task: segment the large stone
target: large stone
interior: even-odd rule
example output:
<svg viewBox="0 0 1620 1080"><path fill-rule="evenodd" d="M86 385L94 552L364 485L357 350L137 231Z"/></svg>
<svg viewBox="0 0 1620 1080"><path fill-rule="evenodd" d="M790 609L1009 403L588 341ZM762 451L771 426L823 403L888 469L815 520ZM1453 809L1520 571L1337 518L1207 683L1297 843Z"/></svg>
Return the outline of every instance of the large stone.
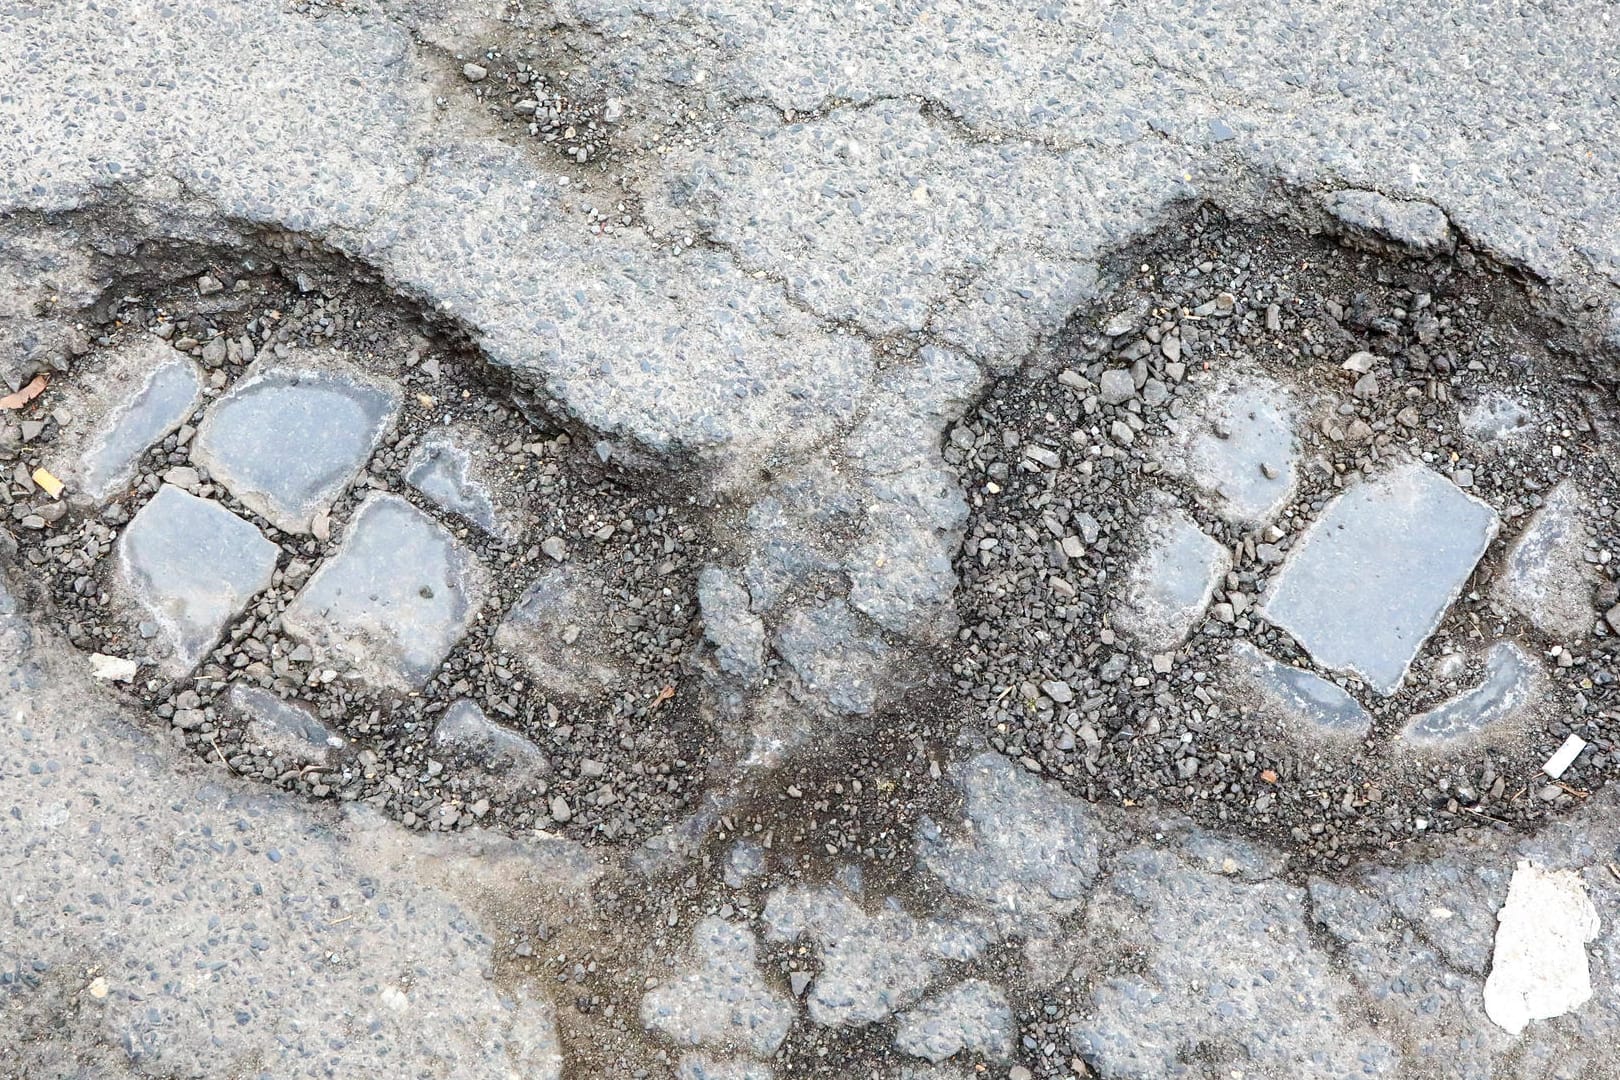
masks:
<svg viewBox="0 0 1620 1080"><path fill-rule="evenodd" d="M1527 860L1520 860L1512 877L1506 902L1497 914L1498 924L1491 972L1484 986L1485 1011L1492 1021L1513 1035L1519 1034L1531 1020L1554 1018L1579 1007L1591 998L1593 992L1585 944L1597 936L1600 927L1598 914L1587 894L1579 871L1549 871Z"/></svg>
<svg viewBox="0 0 1620 1080"><path fill-rule="evenodd" d="M1339 737L1361 738L1371 727L1371 716L1353 697L1340 687L1308 671L1277 662L1246 642L1240 641L1233 645L1233 657L1265 697L1306 732Z"/></svg>
<svg viewBox="0 0 1620 1080"><path fill-rule="evenodd" d="M550 774L550 764L539 747L532 741L517 732L491 721L477 703L469 699L460 699L447 708L434 728L434 742L438 746L463 755L500 787L510 791Z"/></svg>
<svg viewBox="0 0 1620 1080"><path fill-rule="evenodd" d="M1390 243L1426 256L1450 251L1455 242L1449 220L1444 212L1432 203L1418 200L1394 199L1376 191L1360 189L1347 189L1330 194L1324 201L1326 207L1352 237L1377 243Z"/></svg>
<svg viewBox="0 0 1620 1080"><path fill-rule="evenodd" d="M79 487L98 502L111 497L134 477L139 460L149 448L180 427L190 417L202 398L203 384L201 373L190 359L158 339L144 338L113 353L105 368L86 379L86 391L75 396L75 407L84 414L81 425L66 433L52 459L54 471L71 486Z"/></svg>
<svg viewBox="0 0 1620 1080"><path fill-rule="evenodd" d="M610 629L602 597L606 584L590 571L570 564L545 571L534 581L505 617L496 633L496 645L519 659L546 691L580 699L611 692L625 677L611 643Z"/></svg>
<svg viewBox="0 0 1620 1080"><path fill-rule="evenodd" d="M1526 526L1509 552L1501 579L1500 596L1544 634L1567 641L1589 634L1598 618L1592 600L1595 576L1585 558L1592 536L1582 520L1583 499L1568 480L1558 486Z"/></svg>
<svg viewBox="0 0 1620 1080"><path fill-rule="evenodd" d="M185 675L212 649L224 627L244 609L252 596L270 586L280 549L250 524L212 501L202 499L165 484L130 523L118 541L118 575L134 602L157 626L166 651L157 664L170 678Z"/></svg>
<svg viewBox="0 0 1620 1080"><path fill-rule="evenodd" d="M400 689L414 689L426 682L470 626L480 602L479 573L467 554L443 527L396 495L379 494L368 498L355 513L338 553L320 568L286 612L283 621L287 631L354 666L368 681Z"/></svg>
<svg viewBox="0 0 1620 1080"><path fill-rule="evenodd" d="M405 480L441 508L466 519L491 536L500 536L502 531L491 489L478 475L480 466L476 450L448 433L436 431L424 438L412 452L403 475Z"/></svg>
<svg viewBox="0 0 1620 1080"><path fill-rule="evenodd" d="M246 719L247 738L282 758L300 763L322 765L327 763L332 752L347 749L347 740L333 732L305 707L279 698L267 691L236 682L227 695L228 706Z"/></svg>
<svg viewBox="0 0 1620 1080"><path fill-rule="evenodd" d="M1143 523L1143 551L1128 573L1124 608L1120 613L1119 624L1153 651L1164 651L1176 647L1187 637L1203 614L1217 584L1230 567L1230 555L1223 546L1203 533L1186 513L1171 508Z"/></svg>
<svg viewBox="0 0 1620 1080"><path fill-rule="evenodd" d="M1439 624L1499 527L1495 512L1484 502L1469 496L1439 474L1419 464L1406 464L1378 478L1361 482L1332 501L1306 533L1272 582L1262 608L1268 619L1294 636L1322 667L1357 675L1382 695L1391 695L1399 688L1413 658Z"/></svg>
<svg viewBox="0 0 1620 1080"><path fill-rule="evenodd" d="M193 457L244 504L280 529L295 533L309 532L314 516L330 506L359 472L394 419L399 397L394 389L322 363L319 367L312 363L258 369L238 383L209 410L196 436Z"/></svg>
<svg viewBox="0 0 1620 1080"><path fill-rule="evenodd" d="M1178 424L1176 434L1157 456L1168 472L1187 476L1212 508L1230 521L1255 524L1274 517L1294 494L1297 482L1296 460L1298 456L1293 420L1295 409L1284 389L1260 376L1247 376L1234 384L1222 384L1206 392L1201 414Z"/></svg>
<svg viewBox="0 0 1620 1080"><path fill-rule="evenodd" d="M1490 726L1506 719L1530 700L1535 682L1535 669L1530 659L1518 646L1511 643L1499 643L1490 649L1485 658L1486 676L1480 685L1430 710L1412 717L1403 732L1403 738L1415 744L1448 744L1480 733Z"/></svg>
<svg viewBox="0 0 1620 1080"><path fill-rule="evenodd" d="M641 1004L641 1022L686 1046L706 1046L721 1049L739 1048L760 1057L774 1053L783 1042L793 1021L794 1009L787 997L768 986L758 971L755 935L746 927L711 916L701 919L694 930L694 958L683 975L646 993Z"/></svg>

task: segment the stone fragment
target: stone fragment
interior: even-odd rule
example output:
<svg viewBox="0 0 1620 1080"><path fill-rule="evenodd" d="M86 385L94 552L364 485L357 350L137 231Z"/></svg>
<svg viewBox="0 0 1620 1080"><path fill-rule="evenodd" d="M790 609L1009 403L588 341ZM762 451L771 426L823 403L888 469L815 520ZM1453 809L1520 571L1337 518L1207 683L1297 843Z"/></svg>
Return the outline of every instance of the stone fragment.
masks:
<svg viewBox="0 0 1620 1080"><path fill-rule="evenodd" d="M966 819L959 832L948 832L926 817L919 825L917 845L919 861L957 895L1016 914L1046 913L1063 914L1077 909L1098 872L1100 825L1089 806L1024 771L1000 753L984 753L960 767L957 780L965 795Z"/></svg>
<svg viewBox="0 0 1620 1080"><path fill-rule="evenodd" d="M1007 1060L1011 1053L1014 1025L1012 1012L1003 990L982 980L975 979L966 981L923 1001L897 1018L895 1045L902 1052L937 1063L965 1051L996 1062Z"/></svg>
<svg viewBox="0 0 1620 1080"><path fill-rule="evenodd" d="M1129 401L1136 396L1136 384L1128 369L1118 368L1105 371L1101 375L1099 383L1099 396L1105 404L1117 406Z"/></svg>
<svg viewBox="0 0 1620 1080"><path fill-rule="evenodd" d="M697 595L704 622L704 636L716 649L715 659L722 671L751 683L760 677L764 665L765 631L763 620L752 612L748 592L732 572L716 567L707 567L700 573L697 585Z"/></svg>
<svg viewBox="0 0 1620 1080"><path fill-rule="evenodd" d="M446 710L434 728L434 742L438 746L464 755L505 787L519 786L549 774L550 766L541 749L530 739L489 719L477 703L469 699L459 699Z"/></svg>
<svg viewBox="0 0 1620 1080"><path fill-rule="evenodd" d="M89 658L92 678L129 683L135 678L139 668L138 663L131 659L96 653L92 653Z"/></svg>
<svg viewBox="0 0 1620 1080"><path fill-rule="evenodd" d="M304 365L259 369L239 382L207 412L194 441L193 458L248 507L284 531L307 534L317 513L327 509L361 469L392 422L398 407L398 391L329 366Z"/></svg>
<svg viewBox="0 0 1620 1080"><path fill-rule="evenodd" d="M267 691L236 682L227 695L227 705L247 721L247 737L282 758L303 763L326 764L332 751L344 750L348 743L342 736L332 732L308 709L282 699Z"/></svg>
<svg viewBox="0 0 1620 1080"><path fill-rule="evenodd" d="M81 400L75 402L76 409L92 417L99 412L100 420L66 431L53 458L53 471L100 503L131 482L142 454L181 426L197 407L203 391L202 375L192 361L160 340L144 339L114 353L105 370L86 380L87 388Z"/></svg>
<svg viewBox="0 0 1620 1080"><path fill-rule="evenodd" d="M1258 523L1271 519L1292 497L1296 487L1297 445L1293 427L1293 407L1280 387L1262 381L1247 382L1233 392L1210 396L1205 418L1186 444L1184 464L1187 475L1223 517L1237 522Z"/></svg>
<svg viewBox="0 0 1620 1080"><path fill-rule="evenodd" d="M490 487L477 479L478 465L474 450L447 432L434 432L425 437L412 452L403 474L404 480L421 492L442 509L465 518L489 535L499 537L502 533Z"/></svg>
<svg viewBox="0 0 1620 1080"><path fill-rule="evenodd" d="M1491 968L1483 989L1486 1016L1510 1034L1519 1035L1531 1020L1554 1018L1578 1008L1593 996L1586 945L1597 936L1601 923L1578 870L1546 870L1528 860L1519 860L1510 884L1507 899L1500 911Z"/></svg>
<svg viewBox="0 0 1620 1080"><path fill-rule="evenodd" d="M1357 675L1386 697L1400 687L1412 659L1438 625L1497 531L1495 511L1425 466L1408 463L1378 478L1360 482L1331 502L1302 538L1273 580L1261 610L1270 621L1293 635L1322 667Z"/></svg>
<svg viewBox="0 0 1620 1080"><path fill-rule="evenodd" d="M1168 509L1143 522L1143 550L1128 575L1120 625L1153 651L1165 652L1181 644L1203 614L1217 584L1230 567L1230 555L1223 546L1203 533L1188 515L1177 509Z"/></svg>
<svg viewBox="0 0 1620 1080"><path fill-rule="evenodd" d="M687 970L673 981L650 990L642 1000L640 1012L643 1024L686 1046L707 1046L723 1049L741 1049L761 1058L773 1054L785 1039L795 1013L790 1001L767 986L757 967L755 935L747 928L709 915L698 922L693 934L694 958Z"/></svg>
<svg viewBox="0 0 1620 1080"><path fill-rule="evenodd" d="M287 631L314 647L340 656L375 684L409 690L423 685L470 626L481 600L477 569L446 529L396 495L379 494L369 497L355 513L338 552L316 572L282 618Z"/></svg>
<svg viewBox="0 0 1620 1080"><path fill-rule="evenodd" d="M806 999L811 1019L821 1025L859 1025L879 1022L918 1000L946 961L972 961L992 939L985 928L973 922L951 923L913 918L892 902L871 915L844 893L830 887L794 887L777 890L768 897L763 915L768 940L792 943L806 937L820 947L821 969Z"/></svg>
<svg viewBox="0 0 1620 1080"><path fill-rule="evenodd" d="M1411 719L1403 732L1403 738L1417 744L1448 743L1478 734L1488 727L1505 719L1530 700L1534 682L1534 669L1530 660L1518 646L1511 643L1498 643L1490 649L1485 658L1486 676L1479 686Z"/></svg>
<svg viewBox="0 0 1620 1080"><path fill-rule="evenodd" d="M1595 580L1584 555L1592 537L1581 517L1583 507L1579 493L1568 481L1559 485L1532 518L1510 550L1500 580L1502 598L1543 633L1566 642L1589 634L1597 618L1591 600Z"/></svg>
<svg viewBox="0 0 1620 1080"><path fill-rule="evenodd" d="M1325 206L1350 236L1368 241L1393 243L1420 255L1433 255L1451 250L1455 242L1448 217L1439 207L1425 201L1393 199L1374 190L1347 189L1332 193L1325 198Z"/></svg>
<svg viewBox="0 0 1620 1080"><path fill-rule="evenodd" d="M608 585L586 569L563 565L541 573L516 603L497 630L496 645L519 659L545 689L555 693L579 699L609 692L624 679L611 642L610 627L602 600Z"/></svg>
<svg viewBox="0 0 1620 1080"><path fill-rule="evenodd" d="M252 596L270 586L280 550L253 526L213 501L198 498L170 485L163 485L128 525L117 544L119 580L138 609L157 626L166 651L157 664L169 678L185 675L212 649L224 627L244 609Z"/></svg>
<svg viewBox="0 0 1620 1080"><path fill-rule="evenodd" d="M1362 738L1371 726L1371 716L1355 699L1340 687L1308 671L1277 662L1246 642L1240 641L1233 645L1233 656L1265 697L1292 719L1321 734L1339 737Z"/></svg>

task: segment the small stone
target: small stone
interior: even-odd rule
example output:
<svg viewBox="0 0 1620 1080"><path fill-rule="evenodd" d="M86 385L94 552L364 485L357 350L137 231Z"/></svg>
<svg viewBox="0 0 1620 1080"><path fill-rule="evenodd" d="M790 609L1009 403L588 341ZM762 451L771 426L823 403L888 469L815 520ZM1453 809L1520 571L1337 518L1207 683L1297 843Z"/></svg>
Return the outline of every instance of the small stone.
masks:
<svg viewBox="0 0 1620 1080"><path fill-rule="evenodd" d="M563 561L567 555L567 546L564 540L556 536L551 536L542 541L541 550L545 555L557 562Z"/></svg>
<svg viewBox="0 0 1620 1080"><path fill-rule="evenodd" d="M204 274L198 278L197 285L199 294L205 296L212 295L223 291L224 284L210 274Z"/></svg>
<svg viewBox="0 0 1620 1080"><path fill-rule="evenodd" d="M1041 683L1040 687L1042 692L1053 701L1059 704L1064 704L1073 701L1073 694L1068 682L1060 680L1049 680Z"/></svg>
<svg viewBox="0 0 1620 1080"><path fill-rule="evenodd" d="M467 81L475 83L483 81L488 76L488 70L484 67L475 63L465 63L462 70L464 77Z"/></svg>
<svg viewBox="0 0 1620 1080"><path fill-rule="evenodd" d="M137 673L139 666L134 660L95 653L89 657L92 677L105 680L125 682L131 682Z"/></svg>
<svg viewBox="0 0 1620 1080"><path fill-rule="evenodd" d="M1136 396L1136 384L1128 369L1112 369L1101 373L1099 396L1103 402L1109 405L1117 406L1129 401Z"/></svg>
<svg viewBox="0 0 1620 1080"><path fill-rule="evenodd" d="M559 823L565 823L572 819L572 811L570 805L563 796L558 795L551 798L549 804L549 813L553 820Z"/></svg>

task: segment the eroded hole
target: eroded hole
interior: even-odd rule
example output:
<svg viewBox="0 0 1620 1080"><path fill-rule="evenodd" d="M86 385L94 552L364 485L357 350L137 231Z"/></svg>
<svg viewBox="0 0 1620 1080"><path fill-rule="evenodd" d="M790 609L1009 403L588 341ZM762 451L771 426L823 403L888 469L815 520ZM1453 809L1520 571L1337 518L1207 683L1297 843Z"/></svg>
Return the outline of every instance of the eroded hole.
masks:
<svg viewBox="0 0 1620 1080"><path fill-rule="evenodd" d="M947 436L944 453L967 489L972 514L959 564L963 629L955 669L993 746L1092 800L1186 810L1198 819L1282 839L1315 864L1346 865L1354 853L1469 824L1528 823L1578 803L1614 773L1618 616L1611 616L1620 566L1620 443L1614 378L1542 291L1486 269L1471 254L1397 262L1273 227L1255 229L1204 209L1117 258L1104 311L1074 323L1065 341L1031 372L1000 382ZM1556 782L1537 770L1572 733L1591 744Z"/></svg>
<svg viewBox="0 0 1620 1080"><path fill-rule="evenodd" d="M317 797L370 804L413 828L546 830L594 840L631 840L681 817L694 799L712 742L681 668L695 632L695 583L706 536L681 485L629 474L589 439L570 434L509 389L452 330L431 323L348 264L281 273L265 259L190 257L206 274L121 283L97 338L5 425L13 465L5 489L19 568L67 638L200 757L237 773Z"/></svg>

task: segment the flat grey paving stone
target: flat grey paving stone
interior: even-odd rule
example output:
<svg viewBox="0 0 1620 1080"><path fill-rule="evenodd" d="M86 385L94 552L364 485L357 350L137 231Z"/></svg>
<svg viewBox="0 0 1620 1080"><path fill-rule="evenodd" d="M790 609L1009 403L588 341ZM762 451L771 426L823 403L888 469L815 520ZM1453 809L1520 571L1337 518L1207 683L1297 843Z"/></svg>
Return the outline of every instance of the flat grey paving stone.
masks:
<svg viewBox="0 0 1620 1080"><path fill-rule="evenodd" d="M308 709L259 688L235 683L227 695L227 705L247 719L249 738L279 756L309 764L326 764L333 752L341 752L349 746L347 740L330 730Z"/></svg>
<svg viewBox="0 0 1620 1080"><path fill-rule="evenodd" d="M1012 1012L1004 992L998 987L979 979L972 979L958 984L923 1001L897 1018L895 1045L902 1052L937 1063L965 1051L997 1062L1006 1060L1011 1054L1014 1025Z"/></svg>
<svg viewBox="0 0 1620 1080"><path fill-rule="evenodd" d="M760 1058L774 1053L786 1037L796 1010L786 996L768 987L757 967L757 942L750 928L709 915L699 921L693 933L694 956L691 966L680 976L649 991L641 1001L641 1020L647 1028L656 1029L682 1045L744 1050Z"/></svg>
<svg viewBox="0 0 1620 1080"><path fill-rule="evenodd" d="M443 713L434 730L434 744L465 755L491 776L509 785L519 785L550 774L550 765L544 754L532 740L491 720L477 703L469 699L459 699Z"/></svg>
<svg viewBox="0 0 1620 1080"><path fill-rule="evenodd" d="M323 359L319 368L312 363L260 368L239 382L207 412L195 440L192 457L248 507L284 531L307 534L316 515L331 505L363 466L398 412L398 390L336 369Z"/></svg>
<svg viewBox="0 0 1620 1080"><path fill-rule="evenodd" d="M1169 471L1185 473L1221 516L1237 522L1258 523L1271 519L1292 498L1296 489L1298 449L1294 426L1294 407L1280 386L1258 377L1234 387L1223 387L1207 394L1203 415L1186 425L1178 438L1170 439L1160 457Z"/></svg>
<svg viewBox="0 0 1620 1080"><path fill-rule="evenodd" d="M1507 718L1530 700L1535 682L1535 669L1529 657L1513 643L1498 643L1488 651L1485 658L1486 674L1482 684L1432 709L1412 717L1403 732L1403 737L1413 743L1446 743L1468 738Z"/></svg>
<svg viewBox="0 0 1620 1080"><path fill-rule="evenodd" d="M611 649L602 596L606 585L596 574L577 566L565 565L544 572L534 581L508 613L496 632L495 645L517 657L546 690L572 697L584 698L610 691L625 679Z"/></svg>
<svg viewBox="0 0 1620 1080"><path fill-rule="evenodd" d="M1385 697L1398 690L1414 657L1439 624L1498 530L1497 514L1487 504L1468 495L1433 470L1419 464L1409 464L1355 485L1330 503L1297 544L1274 579L1261 607L1265 616L1300 642L1318 664L1331 670L1355 674Z"/></svg>
<svg viewBox="0 0 1620 1080"><path fill-rule="evenodd" d="M480 602L479 573L471 558L444 527L396 495L380 494L369 497L355 513L338 552L319 568L282 618L288 632L318 648L341 656L371 682L401 689L416 689L426 682L471 624Z"/></svg>
<svg viewBox="0 0 1620 1080"><path fill-rule="evenodd" d="M252 525L213 501L202 499L167 484L139 511L118 540L118 577L137 606L156 624L167 653L159 657L158 666L169 677L179 677L189 672L213 647L223 629L258 592L270 587L280 549Z"/></svg>
<svg viewBox="0 0 1620 1080"><path fill-rule="evenodd" d="M1361 738L1370 730L1371 715L1344 689L1311 672L1276 661L1247 642L1239 641L1233 645L1233 657L1249 675L1258 689L1291 718L1327 735Z"/></svg>
<svg viewBox="0 0 1620 1080"><path fill-rule="evenodd" d="M475 450L447 432L433 432L424 438L412 452L403 474L404 479L442 509L465 518L492 536L501 537L502 531L490 487L478 479L479 468Z"/></svg>
<svg viewBox="0 0 1620 1080"><path fill-rule="evenodd" d="M1577 489L1568 480L1557 487L1533 517L1510 549L1500 582L1500 596L1542 632L1567 641L1590 634L1599 617L1593 602L1595 574L1585 558L1592 535L1582 520L1583 500Z"/></svg>
<svg viewBox="0 0 1620 1080"><path fill-rule="evenodd" d="M201 372L186 355L155 339L143 339L116 352L105 370L86 382L92 384L78 406L88 413L86 429L68 435L53 458L54 472L101 503L133 479L139 459L152 446L182 426L201 400L204 385Z"/></svg>
<svg viewBox="0 0 1620 1080"><path fill-rule="evenodd" d="M1168 509L1143 523L1144 550L1129 572L1124 605L1119 622L1126 631L1153 650L1162 651L1178 646L1190 633L1208 605L1217 584L1231 567L1230 553L1221 544L1203 533L1188 515L1177 509Z"/></svg>

